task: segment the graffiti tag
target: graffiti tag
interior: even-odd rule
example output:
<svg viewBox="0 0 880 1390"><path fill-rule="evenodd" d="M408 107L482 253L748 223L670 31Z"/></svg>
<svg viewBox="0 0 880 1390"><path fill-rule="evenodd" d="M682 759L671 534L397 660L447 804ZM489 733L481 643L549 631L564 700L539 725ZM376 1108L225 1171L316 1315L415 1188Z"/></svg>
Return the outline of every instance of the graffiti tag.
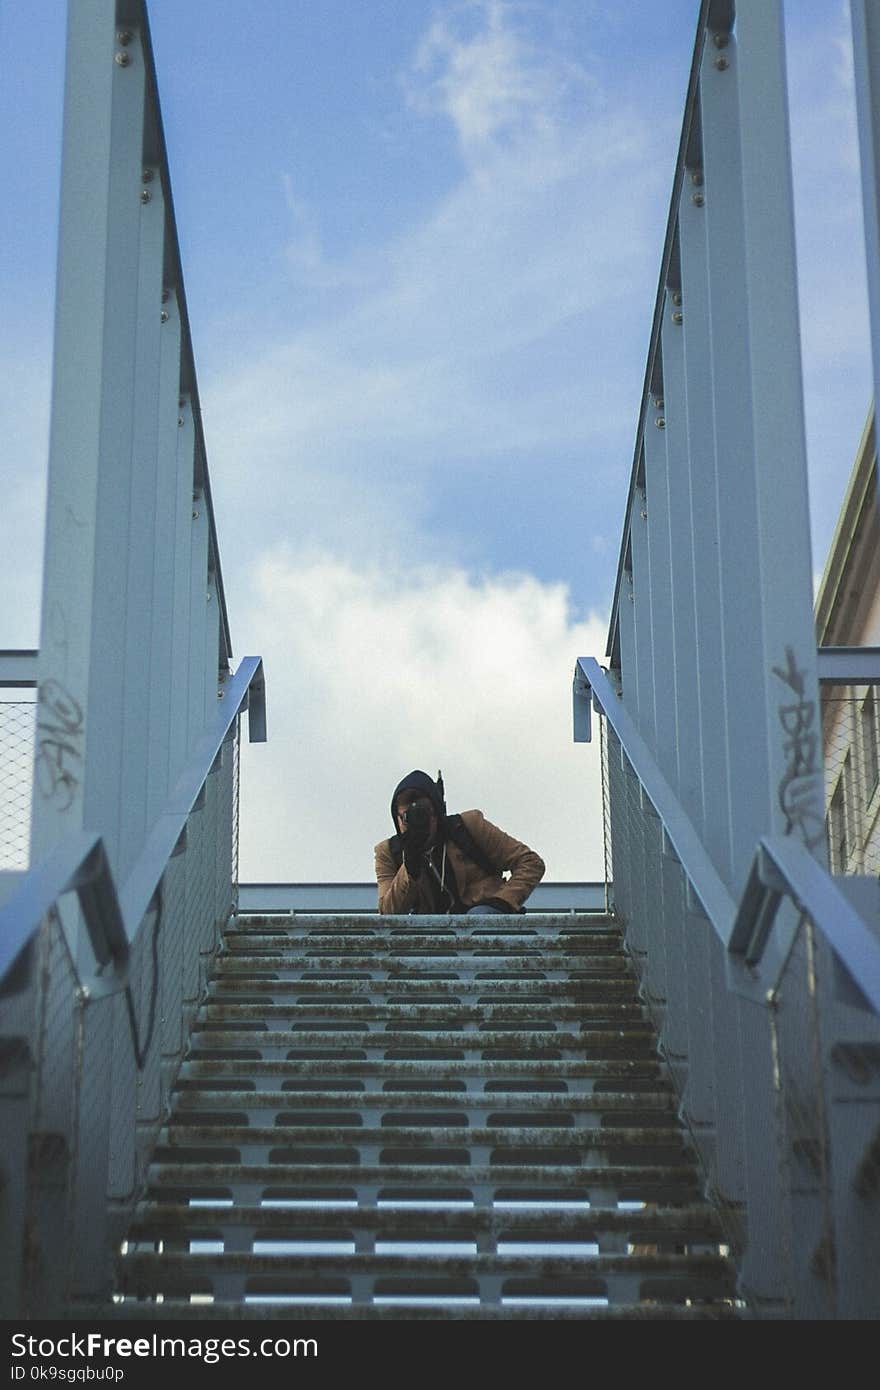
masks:
<svg viewBox="0 0 880 1390"><path fill-rule="evenodd" d="M786 647L786 668L774 667L772 672L778 676L797 698L778 707L779 718L785 736L783 751L789 763L778 787L779 805L786 819L785 833L799 832L810 849L825 839L825 827L820 798L820 772L817 765L818 739L815 702L804 698L805 671L798 669L793 648Z"/></svg>
<svg viewBox="0 0 880 1390"><path fill-rule="evenodd" d="M38 787L44 797L57 801L59 810L63 812L70 808L81 779L82 756L81 745L84 729L83 711L77 700L56 679L48 679L40 685L35 760Z"/></svg>

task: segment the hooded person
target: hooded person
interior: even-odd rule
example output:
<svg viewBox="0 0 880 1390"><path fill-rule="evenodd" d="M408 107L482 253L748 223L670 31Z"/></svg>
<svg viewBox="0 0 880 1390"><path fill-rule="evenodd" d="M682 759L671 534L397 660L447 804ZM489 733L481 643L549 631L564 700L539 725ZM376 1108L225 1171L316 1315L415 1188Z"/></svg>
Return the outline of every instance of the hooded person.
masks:
<svg viewBox="0 0 880 1390"><path fill-rule="evenodd" d="M396 834L374 846L379 914L518 913L525 910L522 905L545 874L545 863L534 851L487 820L477 808L453 815L447 813L442 776L435 781L424 771L415 770L400 780L391 798L391 815Z"/></svg>

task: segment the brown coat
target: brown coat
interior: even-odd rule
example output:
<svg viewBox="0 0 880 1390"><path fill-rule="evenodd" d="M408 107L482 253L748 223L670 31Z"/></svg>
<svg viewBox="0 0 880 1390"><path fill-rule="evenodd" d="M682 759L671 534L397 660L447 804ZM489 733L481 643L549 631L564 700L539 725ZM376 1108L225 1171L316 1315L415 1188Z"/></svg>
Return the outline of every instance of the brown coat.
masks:
<svg viewBox="0 0 880 1390"><path fill-rule="evenodd" d="M452 870L460 901L466 909L491 897L509 904L512 912L516 912L545 874L545 863L536 853L486 820L481 811L475 809L461 813L463 824L490 861L509 873L507 878L502 872L492 875L464 855L453 841L446 842L447 864ZM378 910L381 915L435 912L427 868L415 880L409 875L403 863L396 869L388 839L375 846L375 861L378 890ZM442 849L438 847L432 852L435 863L441 868Z"/></svg>

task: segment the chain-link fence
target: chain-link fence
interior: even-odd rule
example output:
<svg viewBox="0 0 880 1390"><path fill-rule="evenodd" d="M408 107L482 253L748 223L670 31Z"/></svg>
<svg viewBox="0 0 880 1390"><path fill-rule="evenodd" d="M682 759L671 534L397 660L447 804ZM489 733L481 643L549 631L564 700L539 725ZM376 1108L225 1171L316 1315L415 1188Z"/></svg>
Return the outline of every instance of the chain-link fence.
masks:
<svg viewBox="0 0 880 1390"><path fill-rule="evenodd" d="M640 978L640 993L653 1018L707 1182L740 1260L743 1295L758 1316L825 1319L877 1317L880 1283L866 1202L876 1202L880 1189L880 1022L842 969L818 927L788 899L780 909L791 944L780 965L777 982L761 1002L733 989L726 950L705 915L656 813L614 731L602 720L604 822L609 867L613 863L614 910L624 923L626 946ZM864 717L865 701L851 699L846 710L851 723Z"/></svg>
<svg viewBox="0 0 880 1390"><path fill-rule="evenodd" d="M822 703L827 828L829 840L829 860L833 874L880 874L880 688L834 685L823 688Z"/></svg>
<svg viewBox="0 0 880 1390"><path fill-rule="evenodd" d="M0 870L22 870L28 867L35 727L36 693L25 695L19 690L0 689Z"/></svg>

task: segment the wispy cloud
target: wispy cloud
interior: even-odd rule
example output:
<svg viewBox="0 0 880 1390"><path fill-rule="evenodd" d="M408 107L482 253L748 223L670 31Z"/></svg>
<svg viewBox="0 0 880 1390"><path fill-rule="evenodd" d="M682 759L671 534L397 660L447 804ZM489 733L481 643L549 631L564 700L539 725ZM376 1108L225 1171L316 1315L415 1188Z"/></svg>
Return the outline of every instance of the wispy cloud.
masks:
<svg viewBox="0 0 880 1390"><path fill-rule="evenodd" d="M498 159L516 148L520 155L539 146L546 156L555 143L570 101L582 103L596 90L585 69L539 39L544 12L513 0L466 0L447 9L436 18L420 44L406 82L407 97L416 112L440 113L452 120L463 157L471 170L485 174Z"/></svg>
<svg viewBox="0 0 880 1390"><path fill-rule="evenodd" d="M281 177L282 188L289 218L290 234L286 249L287 268L295 283L302 283L313 289L324 291L364 287L364 270L349 262L328 260L324 249L318 216L305 199L296 195L293 176L284 172Z"/></svg>

